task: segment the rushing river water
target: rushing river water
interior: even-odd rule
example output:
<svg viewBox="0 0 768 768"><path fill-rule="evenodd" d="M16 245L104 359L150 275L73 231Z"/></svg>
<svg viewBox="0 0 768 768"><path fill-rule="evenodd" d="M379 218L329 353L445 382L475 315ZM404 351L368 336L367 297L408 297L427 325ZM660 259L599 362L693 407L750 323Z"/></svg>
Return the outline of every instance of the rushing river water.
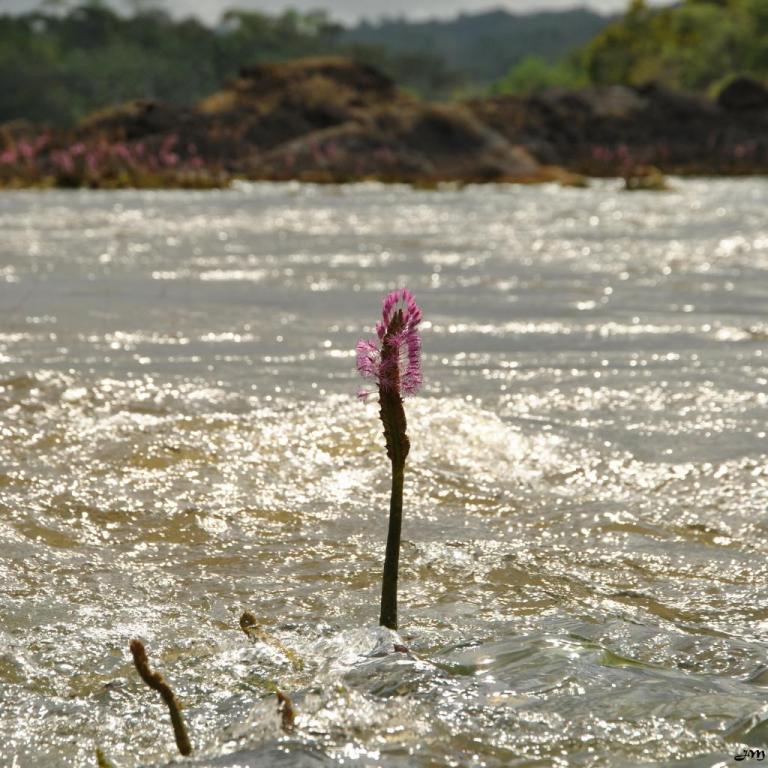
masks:
<svg viewBox="0 0 768 768"><path fill-rule="evenodd" d="M183 700L198 763L214 766L726 766L748 745L763 747L768 729L768 181L677 181L671 193L623 193L610 181L585 190L515 186L420 192L401 187L249 185L222 192L4 192L0 206L0 766L95 766L95 746L122 768L165 764L176 755L166 710L133 670L127 643L140 636ZM401 640L411 653L393 653L393 636L376 627L388 497L388 470L375 403L358 403L353 344L372 331L385 292L410 286L424 309L425 388L407 403L412 449L407 471L400 599ZM281 735L271 683L293 696L298 718L293 735ZM251 610L279 643L250 642L237 626L242 610Z"/></svg>

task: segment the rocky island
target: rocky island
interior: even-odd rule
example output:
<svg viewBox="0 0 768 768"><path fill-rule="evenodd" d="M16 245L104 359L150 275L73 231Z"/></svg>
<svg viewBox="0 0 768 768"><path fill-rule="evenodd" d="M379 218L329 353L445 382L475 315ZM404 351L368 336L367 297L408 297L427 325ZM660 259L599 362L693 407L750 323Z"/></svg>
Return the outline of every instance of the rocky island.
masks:
<svg viewBox="0 0 768 768"><path fill-rule="evenodd" d="M559 181L578 184L583 176L634 176L650 168L681 175L768 174L768 91L758 82L744 78L733 80L714 100L650 84L642 87L608 86L572 91L555 88L532 96L501 96L447 103L425 102L397 88L391 79L369 65L331 56L243 67L235 80L196 105L184 106L142 99L91 114L70 131L50 130L21 121L0 125L0 186L121 187L222 187L235 178L254 180L296 180L325 183L373 180L414 184Z"/></svg>

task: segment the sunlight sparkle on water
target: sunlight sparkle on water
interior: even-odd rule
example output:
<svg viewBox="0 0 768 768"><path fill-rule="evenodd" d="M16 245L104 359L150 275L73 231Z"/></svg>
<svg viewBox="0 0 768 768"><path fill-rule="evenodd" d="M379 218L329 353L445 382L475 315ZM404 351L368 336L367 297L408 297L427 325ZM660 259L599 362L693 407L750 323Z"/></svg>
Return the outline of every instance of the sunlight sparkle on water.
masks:
<svg viewBox="0 0 768 768"><path fill-rule="evenodd" d="M342 188L239 184L230 192L6 193L0 216L0 309L0 532L1 536L0 765L92 766L96 744L121 766L162 765L174 757L164 711L138 682L127 654L128 639L140 635L178 690L202 764L306 759L348 765L509 765L523 759L562 767L730 759L763 712L765 651L768 365L765 354L766 186L758 181L677 181L670 196L624 195L609 181L585 190L488 186L433 193L370 185ZM424 395L407 403L411 440L401 572L401 637L375 627L390 478L381 463L376 406L356 403L353 346L383 292L408 283L424 305ZM299 670L277 646L248 641L236 622L246 607L304 664ZM283 736L268 683L275 680L294 697L299 719L294 737ZM388 653L396 640L410 652Z"/></svg>

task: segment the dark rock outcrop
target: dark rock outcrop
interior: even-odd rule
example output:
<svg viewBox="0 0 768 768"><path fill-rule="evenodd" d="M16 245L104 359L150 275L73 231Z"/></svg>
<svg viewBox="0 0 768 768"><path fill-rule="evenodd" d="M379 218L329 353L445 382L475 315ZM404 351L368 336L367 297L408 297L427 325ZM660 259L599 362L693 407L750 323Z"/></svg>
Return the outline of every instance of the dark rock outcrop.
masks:
<svg viewBox="0 0 768 768"><path fill-rule="evenodd" d="M160 135L166 135L178 132L200 131L203 127L200 117L195 109L152 100L141 99L93 113L80 123L76 132L79 136L86 137L98 135L110 141L132 141Z"/></svg>
<svg viewBox="0 0 768 768"><path fill-rule="evenodd" d="M531 155L479 120L469 109L454 105L433 105L419 101L397 89L391 80L370 66L335 57L247 66L231 84L192 109L153 102L136 102L92 116L78 127L79 137L105 137L109 140L152 142L159 135L179 134L183 145L193 144L203 157L216 162L230 173L253 179L302 179L322 181L346 181L371 177L389 181L477 181L536 178L540 168Z"/></svg>
<svg viewBox="0 0 768 768"><path fill-rule="evenodd" d="M471 101L469 106L478 118L501 134L512 144L523 145L540 162L558 165L576 172L593 176L627 176L638 166L655 166L665 173L684 174L735 174L768 172L768 110L727 108L702 96L676 92L651 84L637 89L617 86L573 92L556 89L531 97L511 96Z"/></svg>
<svg viewBox="0 0 768 768"><path fill-rule="evenodd" d="M768 87L749 77L743 76L734 79L722 89L718 96L718 104L725 109L733 111L756 110L768 110Z"/></svg>
<svg viewBox="0 0 768 768"><path fill-rule="evenodd" d="M501 136L481 123L470 113L460 107L414 105L382 108L360 119L308 135L280 145L262 157L262 166L267 177L276 179L299 178L314 180L341 181L364 178L374 178L388 181L433 182L454 180L480 182L535 178L541 169L525 150L511 145Z"/></svg>

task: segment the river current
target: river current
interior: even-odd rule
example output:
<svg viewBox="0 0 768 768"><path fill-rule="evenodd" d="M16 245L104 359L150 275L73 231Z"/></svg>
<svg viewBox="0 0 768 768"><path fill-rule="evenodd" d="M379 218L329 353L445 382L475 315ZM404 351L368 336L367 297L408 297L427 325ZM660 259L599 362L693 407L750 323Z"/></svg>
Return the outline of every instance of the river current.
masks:
<svg viewBox="0 0 768 768"><path fill-rule="evenodd" d="M176 758L167 712L132 667L127 643L139 636L184 703L197 764L213 766L726 766L747 748L764 748L768 734L768 181L675 180L669 193L624 193L614 181L595 182L590 189L507 186L422 191L384 186L240 185L222 192L3 192L0 209L0 767L94 766L96 747L121 768L166 764ZM412 448L406 476L398 637L376 627L388 505L388 467L375 402L360 403L353 348L358 338L371 335L386 291L409 286L424 309L424 389L406 402ZM273 685L293 697L297 728L281 732ZM249 641L237 622L247 608L273 639Z"/></svg>

